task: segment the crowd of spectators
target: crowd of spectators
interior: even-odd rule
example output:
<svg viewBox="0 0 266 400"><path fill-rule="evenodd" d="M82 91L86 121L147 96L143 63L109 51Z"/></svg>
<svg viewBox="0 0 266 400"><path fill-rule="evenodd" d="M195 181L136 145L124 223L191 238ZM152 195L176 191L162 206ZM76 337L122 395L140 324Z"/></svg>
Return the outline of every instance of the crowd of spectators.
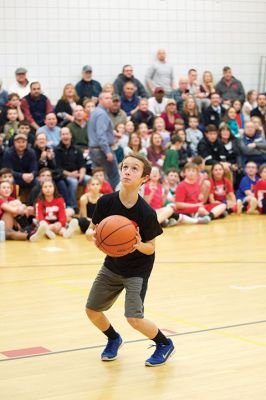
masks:
<svg viewBox="0 0 266 400"><path fill-rule="evenodd" d="M52 239L56 233L69 238L77 226L73 221L79 221L81 231L84 232L84 219L90 221L93 205L89 200L97 198L108 190L115 190L119 184L119 165L125 155L138 154L148 158L153 167L153 179L146 183L142 194L157 212L163 224L172 226L181 221L180 214L190 217L209 217L203 222L232 213L266 213L266 142L265 138L266 120L266 93L258 93L252 88L246 92L241 81L234 76L230 67L225 66L220 80L216 84L211 71L205 71L201 80L196 69L192 68L175 83L173 66L168 63L165 50L159 48L154 62L148 69L143 83L135 77L132 65L125 64L113 83L101 83L94 79L92 66L86 65L82 68L80 81L75 84L66 83L56 104L52 104L48 96L43 94L40 82L29 80L27 69L20 67L15 70L15 82L6 88L0 83L0 181L5 183L0 185L0 217L6 222L7 238L23 240L30 238L37 241L43 234ZM103 176L90 178L99 167ZM56 198L62 198L64 202L56 202ZM53 184L43 185L47 180ZM31 228L34 220L36 229ZM80 191L83 197L79 203ZM82 203L82 216L79 209ZM44 208L40 215L40 206Z"/></svg>

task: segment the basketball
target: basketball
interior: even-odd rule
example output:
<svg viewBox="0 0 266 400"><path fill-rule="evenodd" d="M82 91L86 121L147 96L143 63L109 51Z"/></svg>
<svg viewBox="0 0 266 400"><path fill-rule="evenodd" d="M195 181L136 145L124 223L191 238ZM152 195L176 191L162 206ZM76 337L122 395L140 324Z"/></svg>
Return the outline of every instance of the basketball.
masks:
<svg viewBox="0 0 266 400"><path fill-rule="evenodd" d="M112 257L121 257L128 254L132 251L133 247L136 243L136 227L134 222L125 217L118 215L112 215L102 220L96 229L96 246L102 251L106 254Z"/></svg>

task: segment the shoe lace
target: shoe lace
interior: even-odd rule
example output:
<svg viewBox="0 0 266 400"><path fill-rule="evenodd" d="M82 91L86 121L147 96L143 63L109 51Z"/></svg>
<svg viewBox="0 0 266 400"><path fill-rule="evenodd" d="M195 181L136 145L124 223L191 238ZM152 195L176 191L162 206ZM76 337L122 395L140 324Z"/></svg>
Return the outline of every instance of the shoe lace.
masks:
<svg viewBox="0 0 266 400"><path fill-rule="evenodd" d="M161 356L161 352L163 348L164 345L160 343L156 344L153 344L148 347L149 348L156 347L156 348L153 354L152 353L152 357L156 357Z"/></svg>

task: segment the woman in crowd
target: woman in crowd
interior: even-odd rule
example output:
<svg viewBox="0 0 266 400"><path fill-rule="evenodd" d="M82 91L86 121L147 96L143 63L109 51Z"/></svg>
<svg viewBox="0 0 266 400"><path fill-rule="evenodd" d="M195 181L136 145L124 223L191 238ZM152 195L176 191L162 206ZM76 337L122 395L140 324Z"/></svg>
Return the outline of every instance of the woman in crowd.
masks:
<svg viewBox="0 0 266 400"><path fill-rule="evenodd" d="M61 98L57 103L55 107L55 112L58 119L59 126L64 126L68 124L69 122L73 122L74 121L73 112L77 104L79 104L79 98L77 94L74 86L70 83L69 83L65 85L63 90L63 94Z"/></svg>

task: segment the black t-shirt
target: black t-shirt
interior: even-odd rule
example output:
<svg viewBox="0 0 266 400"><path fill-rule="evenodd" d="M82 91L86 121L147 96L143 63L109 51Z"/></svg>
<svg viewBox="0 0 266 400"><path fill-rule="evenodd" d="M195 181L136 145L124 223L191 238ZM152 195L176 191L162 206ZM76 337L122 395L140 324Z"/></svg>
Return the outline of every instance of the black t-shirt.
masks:
<svg viewBox="0 0 266 400"><path fill-rule="evenodd" d="M152 240L163 232L161 227L157 220L157 217L155 212L140 195L134 207L129 208L125 207L120 200L118 192L108 194L104 195L98 200L92 219L94 225L98 224L105 218L111 215L121 215L133 221L138 225L142 241L145 242ZM138 276L147 278L150 274L154 263L155 253L151 255L145 255L137 250L123 257L114 257L106 256L104 265L113 272L119 275L127 277Z"/></svg>

